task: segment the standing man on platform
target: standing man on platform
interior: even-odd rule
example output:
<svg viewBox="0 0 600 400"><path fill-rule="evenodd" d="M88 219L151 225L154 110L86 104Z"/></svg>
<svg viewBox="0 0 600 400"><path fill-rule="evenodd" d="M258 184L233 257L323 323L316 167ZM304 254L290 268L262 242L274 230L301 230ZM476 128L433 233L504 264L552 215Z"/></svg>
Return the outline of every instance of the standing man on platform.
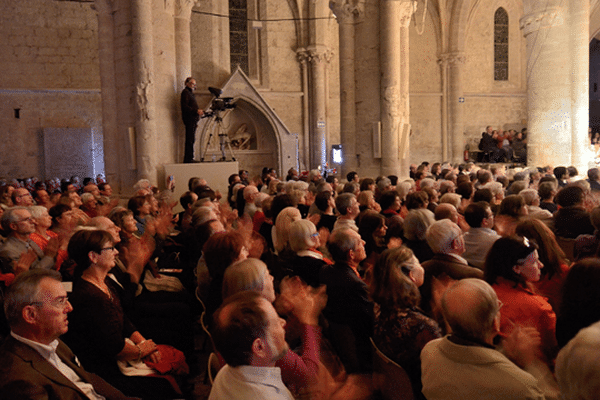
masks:
<svg viewBox="0 0 600 400"><path fill-rule="evenodd" d="M204 113L203 110L199 109L197 102L194 95L194 91L196 88L196 80L189 76L185 81L185 87L181 94L181 101L182 117L185 127L186 133L184 159L183 163L190 163L194 162L194 150L195 134L198 122L200 118Z"/></svg>

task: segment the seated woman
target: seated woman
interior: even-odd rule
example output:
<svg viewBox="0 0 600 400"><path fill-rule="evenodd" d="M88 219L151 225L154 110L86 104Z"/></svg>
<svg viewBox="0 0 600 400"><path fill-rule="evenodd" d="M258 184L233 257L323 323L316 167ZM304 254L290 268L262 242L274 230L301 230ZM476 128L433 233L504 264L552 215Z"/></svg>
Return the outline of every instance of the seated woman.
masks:
<svg viewBox="0 0 600 400"><path fill-rule="evenodd" d="M379 256L386 248L386 235L387 231L386 218L382 215L374 211L368 210L359 215L358 223L359 233L365 242L364 248L365 246L366 257L360 264L364 272L371 269ZM392 218L399 218L399 216L395 216Z"/></svg>
<svg viewBox="0 0 600 400"><path fill-rule="evenodd" d="M289 349L283 358L277 361L276 366L281 368L282 381L294 393L298 393L307 389L310 384L314 384L319 370L319 359L321 336L318 320L320 314L326 302L325 288L314 289L301 283L298 278L286 278L282 283L281 291L282 295L278 303L282 304L276 308L291 314L297 319L301 326L302 347L300 352L301 357ZM250 258L234 264L226 270L223 281L223 299L242 291L251 290L259 292L270 302L275 301L275 293L273 285L273 279L264 263L258 259Z"/></svg>
<svg viewBox="0 0 600 400"><path fill-rule="evenodd" d="M146 218L150 216L152 207L146 196L133 196L128 202L128 207L133 213L139 235L143 235L145 231L147 221Z"/></svg>
<svg viewBox="0 0 600 400"><path fill-rule="evenodd" d="M64 339L91 372L95 372L127 395L151 399L169 399L179 396L166 378L159 377L139 376L127 376L122 372L118 363L140 365L136 362L142 361L155 363L161 361L162 354L152 340L147 340L131 323L124 313L118 296L107 274L115 266L115 257L118 253L114 246L111 234L105 231L93 230L82 230L75 233L71 239L68 248L69 256L77 263L76 272L77 279L69 299L74 308L69 317L69 330Z"/></svg>
<svg viewBox="0 0 600 400"><path fill-rule="evenodd" d="M557 242L554 234L545 223L538 219L532 218L526 218L519 223L516 228L517 235L524 237L535 242L538 246L538 252L540 261L544 266L541 272L541 279L537 282L533 283L540 294L548 299L554 310L557 310L560 303L560 294L564 280L569 269L569 263L564 252L560 247Z"/></svg>
<svg viewBox="0 0 600 400"><path fill-rule="evenodd" d="M528 211L523 197L516 195L509 195L504 198L500 204L495 219L495 223L494 230L496 230L498 234L504 237L507 237L515 235L516 227L522 218L528 216Z"/></svg>
<svg viewBox="0 0 600 400"><path fill-rule="evenodd" d="M423 284L425 272L411 250L406 247L402 246L397 248L387 250L382 253L372 271L372 280L370 284L370 292L375 303L375 325L373 339L379 350L403 367L411 381L415 398L424 398L421 392L421 380L420 353L425 344L434 339L441 337L441 331L437 323L422 313L419 308L420 298L418 287Z"/></svg>
<svg viewBox="0 0 600 400"><path fill-rule="evenodd" d="M600 259L596 258L588 258L575 263L570 269L564 281L562 292L562 299L558 314L556 329L556 336L559 347L563 347L582 329L600 320L600 292L598 288L600 284Z"/></svg>
<svg viewBox="0 0 600 400"><path fill-rule="evenodd" d="M381 214L387 218L394 216L399 214L401 207L401 202L399 193L393 190L389 190L381 194L379 199L379 203L381 207Z"/></svg>
<svg viewBox="0 0 600 400"><path fill-rule="evenodd" d="M499 299L502 303L500 333L507 336L518 326L536 328L541 337L541 359L549 365L553 362L557 350L555 334L556 322L556 315L548 301L537 293L532 284L540 280L542 264L539 260L536 244L528 240L517 237L499 238L493 245L487 256L484 269L484 278L495 290Z"/></svg>
<svg viewBox="0 0 600 400"><path fill-rule="evenodd" d="M205 305L207 315L211 317L214 312L221 304L223 300L221 294L223 283L223 277L228 267L236 262L245 260L248 256L248 252L244 238L238 231L226 231L213 234L206 242L203 247L203 255L210 277L210 282L208 288L207 293L200 293Z"/></svg>
<svg viewBox="0 0 600 400"><path fill-rule="evenodd" d="M375 200L374 196L374 192L370 190L364 190L359 193L357 200L360 204L359 208L361 212L368 210L372 210L377 212L381 212L381 206Z"/></svg>
<svg viewBox="0 0 600 400"><path fill-rule="evenodd" d="M412 250L414 254L421 263L431 259L434 255L425 238L427 229L435 222L434 217L432 212L424 208L410 210L409 212L404 220L403 228L405 240L404 244Z"/></svg>
<svg viewBox="0 0 600 400"><path fill-rule="evenodd" d="M325 260L322 253L318 249L321 244L319 235L314 224L310 221L306 220L297 220L290 225L289 232L289 241L291 249L295 254L290 261L289 268L292 276L299 276L305 283L314 287L319 287L319 275L320 271L323 266L331 263L331 261Z"/></svg>
<svg viewBox="0 0 600 400"><path fill-rule="evenodd" d="M30 239L34 241L43 252L49 244L57 248L54 269L59 270L62 264L68 256L66 249L68 242L68 238L62 237L62 238L56 233L50 230L52 223L52 218L49 214L47 208L43 206L31 206L29 209L36 227L36 231L30 235Z"/></svg>

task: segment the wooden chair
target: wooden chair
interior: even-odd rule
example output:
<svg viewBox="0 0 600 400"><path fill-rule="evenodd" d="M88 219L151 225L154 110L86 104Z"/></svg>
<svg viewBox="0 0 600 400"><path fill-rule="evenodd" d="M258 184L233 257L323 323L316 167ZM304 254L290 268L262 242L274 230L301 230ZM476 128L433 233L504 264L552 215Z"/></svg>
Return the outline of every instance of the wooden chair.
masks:
<svg viewBox="0 0 600 400"><path fill-rule="evenodd" d="M216 375L220 369L224 366L216 353L212 352L211 352L208 359L207 372L208 377L210 384L211 385L212 385L216 376Z"/></svg>
<svg viewBox="0 0 600 400"><path fill-rule="evenodd" d="M390 359L379 350L371 337L371 342L373 350L373 380L374 388L380 392L384 400L414 400L412 385L406 371L399 365Z"/></svg>
<svg viewBox="0 0 600 400"><path fill-rule="evenodd" d="M560 248L564 251L566 256L569 261L573 262L574 260L574 244L575 246L576 239L564 238L556 236L556 241Z"/></svg>

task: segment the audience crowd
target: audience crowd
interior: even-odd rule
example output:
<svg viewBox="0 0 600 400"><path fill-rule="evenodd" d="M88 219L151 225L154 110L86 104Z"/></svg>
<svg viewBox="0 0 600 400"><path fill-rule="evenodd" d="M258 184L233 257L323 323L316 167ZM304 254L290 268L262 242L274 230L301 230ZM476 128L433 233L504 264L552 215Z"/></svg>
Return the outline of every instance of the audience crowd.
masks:
<svg viewBox="0 0 600 400"><path fill-rule="evenodd" d="M298 398L353 399L386 398L391 383L408 398L427 399L595 398L597 381L583 377L600 376L598 335L600 310L600 171L592 167L581 180L575 167L509 168L502 164L446 163L410 165L410 179L400 180L397 176L363 177L352 171L343 179L314 170L303 174L291 168L283 180L269 167L254 177L244 170L228 177L229 189L223 196L201 177L189 179L188 190L178 199L183 211L175 215L171 188L160 191L145 179L136 183L129 198L117 197L103 177L40 182L36 179L0 181L0 285L4 314L0 322L0 398L97 399L165 399L192 398L189 376L198 373L193 331L198 323L209 333L217 373L209 399L287 399ZM490 127L483 135L480 148L487 162L527 158L523 133L493 131Z"/></svg>

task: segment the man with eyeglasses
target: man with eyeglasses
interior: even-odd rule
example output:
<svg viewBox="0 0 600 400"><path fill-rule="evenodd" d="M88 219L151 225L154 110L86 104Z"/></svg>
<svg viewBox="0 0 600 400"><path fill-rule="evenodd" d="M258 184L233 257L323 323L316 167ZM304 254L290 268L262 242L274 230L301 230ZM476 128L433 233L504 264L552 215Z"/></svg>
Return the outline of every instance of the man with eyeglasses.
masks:
<svg viewBox="0 0 600 400"><path fill-rule="evenodd" d="M4 301L4 311L11 329L10 335L0 347L0 399L47 399L51 400L70 399L88 399L95 400L128 398L97 375L86 372L70 349L58 338L68 330L67 314L73 309L69 302L58 272L50 270L32 270L19 275L9 288Z"/></svg>
<svg viewBox="0 0 600 400"><path fill-rule="evenodd" d="M33 198L29 191L25 188L17 188L12 194L12 200L14 205L17 206L23 206L28 207L33 205Z"/></svg>
<svg viewBox="0 0 600 400"><path fill-rule="evenodd" d="M13 207L4 212L1 219L2 228L9 234L7 239L0 248L0 269L4 274L12 273L16 275L24 271L35 268L42 269L50 269L54 267L55 261L59 246L59 241L55 238L50 239L44 251L28 236L35 231L35 225L32 217L27 207Z"/></svg>

